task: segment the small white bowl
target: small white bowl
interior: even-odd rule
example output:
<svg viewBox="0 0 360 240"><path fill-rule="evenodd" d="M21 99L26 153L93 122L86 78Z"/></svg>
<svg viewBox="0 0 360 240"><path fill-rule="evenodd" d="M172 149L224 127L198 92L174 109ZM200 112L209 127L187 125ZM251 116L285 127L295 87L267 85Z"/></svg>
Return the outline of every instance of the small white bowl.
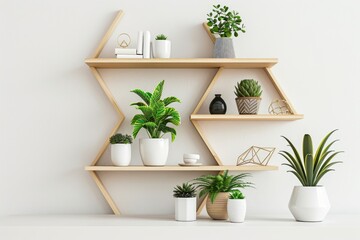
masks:
<svg viewBox="0 0 360 240"><path fill-rule="evenodd" d="M183 159L194 159L199 160L200 159L200 155L198 154L183 154Z"/></svg>
<svg viewBox="0 0 360 240"><path fill-rule="evenodd" d="M195 164L197 161L197 159L191 158L184 158L183 160L185 164Z"/></svg>

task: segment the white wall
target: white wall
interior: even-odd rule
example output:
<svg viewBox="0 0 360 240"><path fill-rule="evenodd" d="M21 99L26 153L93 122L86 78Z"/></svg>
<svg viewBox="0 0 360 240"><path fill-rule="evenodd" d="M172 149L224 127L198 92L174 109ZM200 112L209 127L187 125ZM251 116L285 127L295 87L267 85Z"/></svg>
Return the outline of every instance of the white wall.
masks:
<svg viewBox="0 0 360 240"><path fill-rule="evenodd" d="M18 214L67 213L111 213L110 209L92 180L82 168L90 163L117 120L116 114L84 62L85 58L91 55L119 8L127 13L102 53L102 57L111 57L117 34L125 31L134 36L139 29L168 34L173 44L173 57L211 57L212 45L201 25L212 6L209 1L177 1L161 0L141 1L106 1L84 0L78 1L0 0L0 77L1 130L0 135L1 156L0 179L0 215ZM360 58L358 1L328 1L263 0L259 1L220 1L239 11L246 25L247 33L234 40L237 57L277 57L280 62L272 69L297 111L305 114L305 120L290 122L205 122L201 125L206 130L211 143L226 164L234 164L237 156L251 145L272 146L283 149L287 146L279 135L286 135L300 145L303 133L311 133L316 144L330 130L339 128L336 137L341 139L336 148L346 151L340 158L344 163L335 167L336 171L325 177L322 182L327 188L332 204L332 213L360 213L360 208L356 201L360 196L358 184L360 180L358 155L359 117L359 100L360 74L358 70ZM204 163L214 163L205 146L187 119L214 73L214 70L185 70L104 70L100 71L128 118L119 130L130 133L129 120L135 112L128 104L137 98L128 92L135 87L151 90L160 79L166 79L165 94L178 96L184 102L178 106L183 118L183 125L179 127L177 140L172 144L169 163L177 164L184 152L200 152ZM197 173L112 173L100 175L122 211L130 214L151 213L164 214L173 212L172 189L174 185L196 177ZM298 182L281 166L279 171L254 173L252 180L258 186L253 190L246 190L250 215L287 213L287 203L293 186ZM246 76L255 76L265 84L267 79L261 71L227 70L204 106L205 111L215 92L221 92L229 107L229 112L235 112L233 85ZM273 99L274 90L265 86L264 98ZM134 164L140 163L136 142L133 147ZM280 165L284 160L276 154L270 164ZM109 164L107 152L101 163ZM264 100L261 111L265 111L268 103Z"/></svg>

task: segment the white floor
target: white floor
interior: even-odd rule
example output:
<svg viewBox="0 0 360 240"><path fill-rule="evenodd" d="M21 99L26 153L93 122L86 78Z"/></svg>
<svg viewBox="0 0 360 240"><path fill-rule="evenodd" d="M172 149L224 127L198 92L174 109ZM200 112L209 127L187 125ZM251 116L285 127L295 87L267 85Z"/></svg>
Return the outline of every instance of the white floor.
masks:
<svg viewBox="0 0 360 240"><path fill-rule="evenodd" d="M244 240L249 239L254 240L258 239L275 240L287 239L291 240L304 239L310 240L314 239L339 240L360 240L360 215L339 215L328 216L325 222L317 223L311 223L297 222L290 218L258 217L247 218L245 223L237 224L231 223L224 221L215 221L205 218L199 219L194 222L177 222L169 217L141 216L123 217L119 217L112 215L43 215L41 216L11 216L0 218L0 239L5 240L22 239L20 240L37 239L35 240L45 239L49 240L56 239L95 239L99 240L108 239L198 239L239 239Z"/></svg>

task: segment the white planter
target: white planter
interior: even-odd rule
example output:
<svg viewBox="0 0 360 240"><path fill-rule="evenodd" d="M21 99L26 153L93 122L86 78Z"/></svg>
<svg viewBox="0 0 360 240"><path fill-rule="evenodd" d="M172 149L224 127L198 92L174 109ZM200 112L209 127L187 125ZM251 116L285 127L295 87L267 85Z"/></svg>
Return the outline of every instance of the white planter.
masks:
<svg viewBox="0 0 360 240"><path fill-rule="evenodd" d="M154 41L153 50L154 58L170 58L171 52L171 41L167 40L156 40Z"/></svg>
<svg viewBox="0 0 360 240"><path fill-rule="evenodd" d="M196 219L196 197L192 197L194 198L175 198L175 220L180 221L195 221Z"/></svg>
<svg viewBox="0 0 360 240"><path fill-rule="evenodd" d="M169 147L169 139L164 139L160 138L156 139L149 138L145 139L140 139L140 145L139 143L140 150L140 154L144 165L147 166L164 166L166 163L168 155Z"/></svg>
<svg viewBox="0 0 360 240"><path fill-rule="evenodd" d="M323 186L309 187L299 186L295 186L292 193L289 203L289 208L292 214L297 221L314 222L323 221L325 218L330 208L330 205L326 191L326 190Z"/></svg>
<svg viewBox="0 0 360 240"><path fill-rule="evenodd" d="M244 222L246 214L246 200L244 199L228 199L227 208L228 215L229 219L230 222L239 223L240 223Z"/></svg>
<svg viewBox="0 0 360 240"><path fill-rule="evenodd" d="M131 144L111 144L111 159L114 165L119 166L127 166L130 164L131 158Z"/></svg>

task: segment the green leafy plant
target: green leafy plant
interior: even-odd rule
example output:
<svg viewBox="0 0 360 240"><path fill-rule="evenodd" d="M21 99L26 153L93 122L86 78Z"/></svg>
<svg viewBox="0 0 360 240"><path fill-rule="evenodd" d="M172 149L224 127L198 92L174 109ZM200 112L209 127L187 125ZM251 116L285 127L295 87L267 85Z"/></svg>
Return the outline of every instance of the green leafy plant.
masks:
<svg viewBox="0 0 360 240"><path fill-rule="evenodd" d="M253 79L245 79L240 82L241 83L238 82L234 92L237 97L260 97L262 93L261 86L258 82Z"/></svg>
<svg viewBox="0 0 360 240"><path fill-rule="evenodd" d="M171 107L167 107L172 103L181 101L177 98L172 96L161 99L164 85L164 79L156 87L153 93L142 91L144 90L136 89L131 91L139 96L144 102L140 102L132 103L131 106L136 106L136 109L140 110L142 114L136 114L131 121L131 125L133 125L133 137L135 138L140 130L144 128L150 138L160 138L167 133L171 133L172 142L174 141L176 136L176 130L173 128L166 125L171 124L176 126L180 125L181 121L180 115L178 111Z"/></svg>
<svg viewBox="0 0 360 240"><path fill-rule="evenodd" d="M231 191L229 195L229 199L244 199L245 197L241 191L237 189L232 191Z"/></svg>
<svg viewBox="0 0 360 240"><path fill-rule="evenodd" d="M176 186L173 191L173 196L177 198L189 198L196 197L196 188L193 184L187 183L183 183L183 184L179 186L179 185Z"/></svg>
<svg viewBox="0 0 360 240"><path fill-rule="evenodd" d="M238 37L238 32L240 31L244 33L245 33L245 27L243 23L242 25L242 20L238 12L229 10L229 7L225 6L220 6L220 4L216 5L213 5L213 7L212 11L208 14L206 15L208 16L207 20L207 24L209 27L212 34L216 33L220 35L220 37L230 37L234 34L235 37Z"/></svg>
<svg viewBox="0 0 360 240"><path fill-rule="evenodd" d="M292 173L296 176L303 186L317 186L321 178L327 173L335 170L330 168L336 164L342 162L338 161L332 162L333 158L337 155L343 151L338 151L330 150L331 146L338 141L337 139L326 145L326 143L329 138L336 130L333 130L325 136L323 140L320 143L315 153L313 151L313 146L311 137L309 134L305 134L303 138L303 153L302 158L297 150L289 139L283 136L282 136L287 142L293 151L293 155L286 151L280 151L279 155L281 155L286 159L288 163L283 164L293 169L288 171Z"/></svg>
<svg viewBox="0 0 360 240"><path fill-rule="evenodd" d="M167 40L167 36L163 34L160 34L156 36L155 40Z"/></svg>
<svg viewBox="0 0 360 240"><path fill-rule="evenodd" d="M124 135L120 133L116 133L118 134L115 134L109 138L110 145L111 144L131 144L133 140L132 136L127 134Z"/></svg>
<svg viewBox="0 0 360 240"><path fill-rule="evenodd" d="M212 204L219 192L230 192L237 188L241 188L250 187L253 185L252 183L243 181L243 179L251 175L247 173L243 173L238 175L228 175L227 169L223 174L215 175L205 175L195 179L194 181L196 188L200 190L199 194L200 198L208 193Z"/></svg>

